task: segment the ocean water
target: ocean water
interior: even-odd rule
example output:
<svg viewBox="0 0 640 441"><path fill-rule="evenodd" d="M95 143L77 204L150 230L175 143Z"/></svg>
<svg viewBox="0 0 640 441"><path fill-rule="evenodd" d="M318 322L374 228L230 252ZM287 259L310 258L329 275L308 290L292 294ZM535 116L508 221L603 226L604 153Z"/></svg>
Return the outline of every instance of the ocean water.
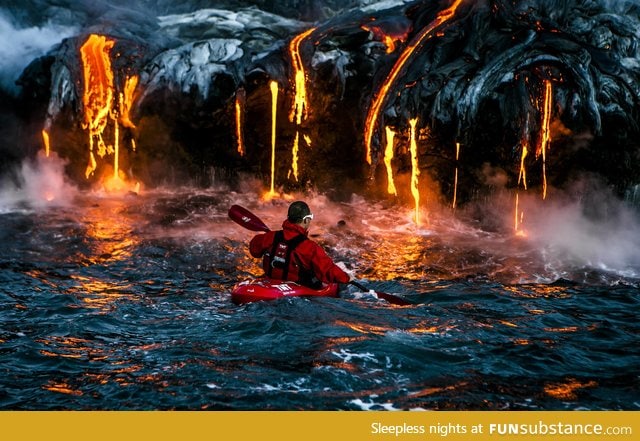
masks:
<svg viewBox="0 0 640 441"><path fill-rule="evenodd" d="M115 196L73 190L61 203L33 203L24 195L0 198L0 410L149 410L153 409L210 410L497 410L640 409L640 355L638 230L633 213L621 212L613 218L593 220L569 205L530 209L522 238L498 220L511 218L509 204L492 204L493 221L484 223L468 213L450 210L422 211L419 226L410 207L356 197L336 203L321 194L292 195L308 200L316 216L310 233L336 261L343 262L365 286L404 297L412 304L398 307L346 286L338 298L294 298L236 306L229 299L234 283L260 274L259 263L248 255L247 244L253 234L227 219L228 206L239 203L260 216L271 228L278 228L291 198L265 202L253 191L184 188Z"/></svg>

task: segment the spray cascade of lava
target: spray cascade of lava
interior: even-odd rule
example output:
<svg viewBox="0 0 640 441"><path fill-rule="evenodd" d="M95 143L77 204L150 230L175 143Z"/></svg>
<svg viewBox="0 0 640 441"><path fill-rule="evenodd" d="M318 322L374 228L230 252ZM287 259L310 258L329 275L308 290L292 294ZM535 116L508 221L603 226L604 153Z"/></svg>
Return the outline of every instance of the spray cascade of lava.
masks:
<svg viewBox="0 0 640 441"><path fill-rule="evenodd" d="M294 83L295 93L291 111L289 117L291 122L295 121L298 126L307 117L308 105L306 87L306 75L300 52L300 46L303 40L310 36L314 32L316 28L311 28L293 38L289 46L289 50L291 58L292 65L294 72Z"/></svg>
<svg viewBox="0 0 640 441"><path fill-rule="evenodd" d="M308 103L306 85L307 78L300 52L300 47L303 41L307 38L314 32L316 28L310 28L293 38L289 46L289 50L292 66L294 73L294 98L289 116L289 120L299 126L308 114ZM298 181L298 160L299 142L300 138L299 134L299 130L297 130L293 148L292 149L292 169L295 180Z"/></svg>
<svg viewBox="0 0 640 441"><path fill-rule="evenodd" d="M80 48L84 84L82 100L84 113L83 118L83 128L89 131L89 163L84 174L87 179L95 172L98 166L95 153L102 158L107 154L113 154L113 173L111 177L102 176L101 183L106 191L119 191L130 190L120 166L120 126L130 129L137 128L131 119L131 113L139 80L137 75L126 77L122 88L122 92L118 93L114 83L114 73L112 69L110 54L116 42L104 36L91 34ZM104 140L104 132L109 124L109 120L113 121L113 143L107 144ZM131 147L135 151L135 141L131 138ZM139 183L136 183L134 188L139 192ZM95 141L97 141L97 149L93 150Z"/></svg>
<svg viewBox="0 0 640 441"><path fill-rule="evenodd" d="M527 144L523 142L522 146L520 166L518 180L518 185L522 184L524 189L527 190L527 182L526 171L525 160L528 154Z"/></svg>
<svg viewBox="0 0 640 441"><path fill-rule="evenodd" d="M456 163L454 179L454 188L453 195L452 208L454 209L456 208L457 200L458 175L459 156L460 152L460 143L456 141L456 155L455 157Z"/></svg>
<svg viewBox="0 0 640 441"><path fill-rule="evenodd" d="M125 127L133 129L136 128L135 124L131 121L130 112L133 105L135 93L139 80L139 76L135 75L126 78L125 82L124 91L119 94L119 107L120 115L119 122Z"/></svg>
<svg viewBox="0 0 640 441"><path fill-rule="evenodd" d="M525 237L526 233L522 227L524 220L524 211L520 211L519 202L519 194L516 190L515 204L514 217L514 229L517 236Z"/></svg>
<svg viewBox="0 0 640 441"><path fill-rule="evenodd" d="M46 129L43 129L41 133L42 135L45 152L45 156L49 158L50 152L50 139L49 134Z"/></svg>
<svg viewBox="0 0 640 441"><path fill-rule="evenodd" d="M236 92L235 105L236 133L237 150L241 157L245 155L245 151L243 135L243 107L242 105L245 99L244 89L240 89Z"/></svg>
<svg viewBox="0 0 640 441"><path fill-rule="evenodd" d="M525 160L528 154L528 150L526 141L523 141L521 154L519 174L517 183L518 187L522 184L525 191L527 190L527 184L526 171ZM522 227L524 216L524 211L519 211L519 195L518 190L516 190L515 207L515 217L514 228L516 235L522 236L526 235Z"/></svg>
<svg viewBox="0 0 640 441"><path fill-rule="evenodd" d="M386 126L385 128L386 136L386 146L384 158L384 162L386 167L388 180L388 184L387 188L388 194L397 195L397 191L394 182L392 165L391 162L394 156L394 143L395 133L390 127Z"/></svg>
<svg viewBox="0 0 640 441"><path fill-rule="evenodd" d="M110 58L110 52L116 41L92 33L80 49L83 66L84 91L82 99L84 111L83 127L89 131L89 162L85 174L88 179L97 167L94 153L94 138L98 138L98 153L102 158L106 153L106 148L102 136L107 124L113 105L114 97L113 74Z"/></svg>
<svg viewBox="0 0 640 441"><path fill-rule="evenodd" d="M546 162L546 154L550 144L551 139L550 130L550 124L552 109L552 86L550 80L545 80L544 84L545 88L545 92L543 104L543 114L541 128L541 136L539 145L536 151L536 158L542 155L543 194L541 198L546 199L547 189Z"/></svg>
<svg viewBox="0 0 640 441"><path fill-rule="evenodd" d="M276 195L275 188L275 175L276 133L277 125L276 121L277 117L278 84L277 81L271 81L269 84L272 97L272 119L271 142L272 151L271 158L271 184L270 189L269 196L272 197Z"/></svg>
<svg viewBox="0 0 640 441"><path fill-rule="evenodd" d="M414 198L415 204L415 222L418 227L420 225L419 208L420 198L420 194L418 186L419 182L418 177L420 173L419 169L417 144L416 135L416 126L419 119L414 118L409 121L410 125L410 146L412 170L411 177L411 192Z"/></svg>
<svg viewBox="0 0 640 441"><path fill-rule="evenodd" d="M372 164L371 149L373 134L378 122L379 116L386 102L388 94L395 82L402 72L405 65L415 51L426 41L433 35L433 31L453 17L462 0L454 0L453 4L445 10L441 11L431 23L422 29L404 49L396 61L390 72L374 96L365 121L365 136L366 160L368 164Z"/></svg>
<svg viewBox="0 0 640 441"><path fill-rule="evenodd" d="M296 135L294 141L294 143L292 149L292 166L291 170L289 174L293 173L295 180L298 181L298 160L299 144L299 140L300 136L299 131L296 131Z"/></svg>

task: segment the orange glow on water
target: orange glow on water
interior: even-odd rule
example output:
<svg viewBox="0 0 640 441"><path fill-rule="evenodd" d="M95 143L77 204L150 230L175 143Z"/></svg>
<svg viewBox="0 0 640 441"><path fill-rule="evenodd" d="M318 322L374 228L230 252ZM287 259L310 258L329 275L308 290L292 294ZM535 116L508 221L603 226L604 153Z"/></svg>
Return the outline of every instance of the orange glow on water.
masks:
<svg viewBox="0 0 640 441"><path fill-rule="evenodd" d="M68 384L64 382L60 382L48 381L50 382L43 386L42 387L46 390L53 392L56 392L76 396L82 396L83 392L79 390L73 388Z"/></svg>
<svg viewBox="0 0 640 441"><path fill-rule="evenodd" d="M432 22L421 30L411 43L407 45L396 61L389 74L385 79L378 91L374 96L365 121L365 136L366 160L368 164L372 164L371 151L371 147L374 131L376 126L382 109L391 88L402 71L405 65L415 51L427 40L433 35L433 31L439 26L453 17L462 0L455 0L451 6L445 10L441 11Z"/></svg>
<svg viewBox="0 0 640 441"><path fill-rule="evenodd" d="M386 135L386 139L387 143L385 151L384 162L386 167L388 180L388 185L387 190L389 194L397 195L397 191L394 182L392 165L391 162L394 156L394 144L395 132L389 127L385 127Z"/></svg>
<svg viewBox="0 0 640 441"><path fill-rule="evenodd" d="M369 334L384 335L391 330L391 328L364 323L354 323L337 320L334 325L346 327L352 330L362 334Z"/></svg>
<svg viewBox="0 0 640 441"><path fill-rule="evenodd" d="M412 170L411 177L411 192L414 198L415 204L415 221L416 225L420 226L419 208L420 198L420 194L418 186L419 182L418 177L420 173L419 168L416 135L416 126L418 121L417 117L410 120L410 146Z"/></svg>
<svg viewBox="0 0 640 441"><path fill-rule="evenodd" d="M577 399L577 392L582 389L587 388L596 387L598 383L592 380L584 382L574 379L570 378L564 383L546 384L543 391L548 395L554 398L564 400L573 400Z"/></svg>

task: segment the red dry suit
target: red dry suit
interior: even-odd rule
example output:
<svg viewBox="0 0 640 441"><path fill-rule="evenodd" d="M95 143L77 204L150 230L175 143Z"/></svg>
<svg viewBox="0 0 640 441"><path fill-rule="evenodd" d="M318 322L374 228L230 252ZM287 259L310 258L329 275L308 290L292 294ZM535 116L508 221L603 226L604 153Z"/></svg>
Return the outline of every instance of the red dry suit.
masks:
<svg viewBox="0 0 640 441"><path fill-rule="evenodd" d="M316 243L308 238L305 229L301 226L285 220L282 225L283 229L279 231L273 231L256 235L250 242L249 250L252 256L258 258L262 257L265 275L275 279L295 281L304 285L316 287L318 282L331 283L349 283L350 276L337 266L321 247Z"/></svg>

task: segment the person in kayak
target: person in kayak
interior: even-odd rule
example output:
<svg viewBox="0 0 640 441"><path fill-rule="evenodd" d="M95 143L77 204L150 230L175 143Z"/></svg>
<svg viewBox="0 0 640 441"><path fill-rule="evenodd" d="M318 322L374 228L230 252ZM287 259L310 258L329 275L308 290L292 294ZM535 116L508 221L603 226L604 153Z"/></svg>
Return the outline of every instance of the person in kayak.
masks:
<svg viewBox="0 0 640 441"><path fill-rule="evenodd" d="M308 230L313 219L313 215L308 205L302 201L294 201L288 208L287 218L283 222L281 230L258 234L250 242L249 249L252 256L256 258L262 257L265 275L275 279L293 281L312 288L319 288L322 283L349 283L352 277L338 266L334 262L317 243L308 238Z"/></svg>

